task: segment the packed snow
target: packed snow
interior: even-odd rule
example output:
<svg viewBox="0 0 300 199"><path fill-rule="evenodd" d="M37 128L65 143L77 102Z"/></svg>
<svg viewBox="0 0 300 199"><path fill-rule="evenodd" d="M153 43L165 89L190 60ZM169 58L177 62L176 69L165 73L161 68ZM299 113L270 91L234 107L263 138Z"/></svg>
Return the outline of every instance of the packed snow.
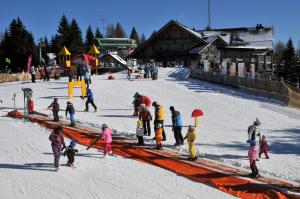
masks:
<svg viewBox="0 0 300 199"><path fill-rule="evenodd" d="M137 92L150 97L152 101L156 101L164 106L165 112L165 127L167 139L163 147L173 150L175 141L171 127L171 114L168 108L172 105L183 115L183 135L187 134L187 126L194 123L191 113L196 108L202 109L204 113L200 126L197 130L197 147L201 157L224 164L233 166L250 171L247 156L248 147L247 140L247 129L258 116L262 123L261 130L266 137L270 146L269 159L262 157L257 164L263 176L275 177L298 184L300 180L299 172L300 168L300 112L289 108L277 101L240 92L239 90L188 78L188 69L160 69L159 79L154 81L150 79L136 79L128 82L126 73L114 74L116 80L107 80L108 75L92 76L92 88L99 111L94 114L92 106L89 113L83 111L85 107L85 101L76 96L72 100L76 110L75 119L81 124L96 128L100 127L102 123L106 123L125 137L134 138L137 118L132 116L133 112L133 95ZM54 198L119 198L231 198L232 196L202 184L194 182L163 169L143 163L120 157L109 157L102 160L101 153L93 149L86 151L84 146L76 145L80 152L75 158L76 169L62 166L59 172L54 172L52 151L48 138L50 131L32 123L1 117L0 122L1 131L0 136L0 183L3 191L0 192L0 198ZM33 91L33 97L37 111L51 115L51 110L47 110L54 97L58 98L62 110L59 115L64 117L64 111L67 99L67 78L47 82L37 81L37 83L21 82L8 83L0 85L0 97L3 101L0 108L1 116L13 109L12 94L17 93L16 104L18 108L23 108L23 100L22 87L30 87ZM146 143L152 143L153 131L152 136L146 139ZM75 92L78 97L81 93L80 89L76 87ZM181 153L187 153L186 144ZM61 164L65 163L66 159L62 157ZM155 109L151 108L152 114Z"/></svg>

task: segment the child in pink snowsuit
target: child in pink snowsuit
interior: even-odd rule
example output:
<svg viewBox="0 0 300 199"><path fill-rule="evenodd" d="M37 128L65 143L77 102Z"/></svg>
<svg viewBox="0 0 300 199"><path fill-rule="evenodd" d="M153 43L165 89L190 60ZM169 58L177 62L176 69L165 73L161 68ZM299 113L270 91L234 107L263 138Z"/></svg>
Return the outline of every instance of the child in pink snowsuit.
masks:
<svg viewBox="0 0 300 199"><path fill-rule="evenodd" d="M108 128L108 125L107 124L103 124L102 127L102 138L105 143L104 150L104 155L106 155L110 153L112 154L111 146L112 138L112 129Z"/></svg>
<svg viewBox="0 0 300 199"><path fill-rule="evenodd" d="M267 143L267 139L266 141L264 134L262 137L262 140L260 142L260 146L259 157L261 157L261 154L264 153L267 160L268 159L269 159L268 153L269 149L269 147Z"/></svg>

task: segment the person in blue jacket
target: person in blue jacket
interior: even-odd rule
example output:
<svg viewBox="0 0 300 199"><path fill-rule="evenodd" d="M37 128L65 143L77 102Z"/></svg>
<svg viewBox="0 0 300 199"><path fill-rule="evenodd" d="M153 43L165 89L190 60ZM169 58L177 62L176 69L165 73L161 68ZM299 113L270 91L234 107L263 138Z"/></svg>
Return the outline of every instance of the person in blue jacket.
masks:
<svg viewBox="0 0 300 199"><path fill-rule="evenodd" d="M87 100L86 103L86 107L85 111L88 112L89 110L89 103L91 103L91 104L94 108L95 112L97 111L97 107L94 103L94 96L90 88L89 90L88 88L87 93L87 97L86 95Z"/></svg>
<svg viewBox="0 0 300 199"><path fill-rule="evenodd" d="M175 110L174 106L170 106L170 110L172 115L172 131L174 132L174 136L176 143L173 145L176 146L182 145L184 144L184 140L182 134L182 118L180 112Z"/></svg>

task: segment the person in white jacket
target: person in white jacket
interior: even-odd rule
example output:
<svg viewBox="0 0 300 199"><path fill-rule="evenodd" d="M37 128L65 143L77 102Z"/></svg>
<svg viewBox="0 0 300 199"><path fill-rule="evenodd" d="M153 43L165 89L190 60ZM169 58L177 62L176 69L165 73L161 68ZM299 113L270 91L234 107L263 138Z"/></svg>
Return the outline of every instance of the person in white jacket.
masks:
<svg viewBox="0 0 300 199"><path fill-rule="evenodd" d="M30 71L32 83L35 83L35 77L36 71L34 66L31 66Z"/></svg>
<svg viewBox="0 0 300 199"><path fill-rule="evenodd" d="M144 141L143 137L144 135L144 129L142 120L139 119L137 122L136 133L136 135L138 139L138 145L144 145Z"/></svg>

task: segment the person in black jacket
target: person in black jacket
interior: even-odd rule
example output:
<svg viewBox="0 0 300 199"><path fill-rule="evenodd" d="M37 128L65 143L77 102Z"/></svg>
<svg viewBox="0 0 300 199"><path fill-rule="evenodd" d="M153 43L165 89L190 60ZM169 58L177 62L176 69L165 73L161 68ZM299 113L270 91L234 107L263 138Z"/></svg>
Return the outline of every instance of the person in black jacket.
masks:
<svg viewBox="0 0 300 199"><path fill-rule="evenodd" d="M64 152L64 157L66 154L68 159L67 164L67 166L74 168L75 153L79 152L78 151L78 150L74 148L76 144L76 141L74 140L72 140L69 145L68 148L67 146Z"/></svg>
<svg viewBox="0 0 300 199"><path fill-rule="evenodd" d="M51 104L47 109L52 108L53 118L54 116L54 121L59 121L59 117L58 114L60 107L59 109L59 105L57 101L58 101L58 98L54 98L54 100Z"/></svg>
<svg viewBox="0 0 300 199"><path fill-rule="evenodd" d="M69 101L68 100L66 110L65 112L66 118L68 113L70 114L70 122L71 122L70 126L74 127L75 125L75 120L74 116L75 114L75 110L73 104Z"/></svg>

